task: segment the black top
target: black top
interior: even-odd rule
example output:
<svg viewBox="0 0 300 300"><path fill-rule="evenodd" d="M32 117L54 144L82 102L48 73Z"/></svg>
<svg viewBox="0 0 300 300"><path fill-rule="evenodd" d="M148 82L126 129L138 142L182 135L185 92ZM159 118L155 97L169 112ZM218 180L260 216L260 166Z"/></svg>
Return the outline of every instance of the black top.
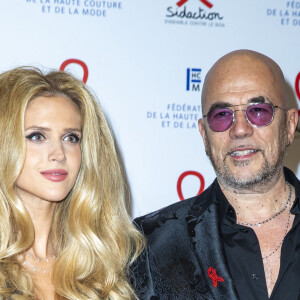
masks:
<svg viewBox="0 0 300 300"><path fill-rule="evenodd" d="M135 219L135 224L147 238L147 246L145 250L134 263L131 268L132 284L140 300L264 300L268 299L261 254L257 238L252 229L236 224L235 212L221 191L217 179L201 195L176 203L157 211ZM300 275L299 198L299 181L291 171L285 170L286 178L295 188L297 197L291 211L295 216L293 227L287 235L283 244L281 267L279 277L273 291L272 300L299 300Z"/></svg>
<svg viewBox="0 0 300 300"><path fill-rule="evenodd" d="M225 197L218 184L216 190L219 203L219 214L221 218L221 234L231 275L241 300L264 300L269 299L267 289L262 258L257 237L252 228L236 224L236 215L234 210ZM299 181L290 170L285 169L285 176L287 181L295 187L296 198L290 212L295 215L293 226L284 239L281 252L281 258L280 269L277 281L273 289L270 300L293 300L300 299L300 216L299 211L300 186Z"/></svg>

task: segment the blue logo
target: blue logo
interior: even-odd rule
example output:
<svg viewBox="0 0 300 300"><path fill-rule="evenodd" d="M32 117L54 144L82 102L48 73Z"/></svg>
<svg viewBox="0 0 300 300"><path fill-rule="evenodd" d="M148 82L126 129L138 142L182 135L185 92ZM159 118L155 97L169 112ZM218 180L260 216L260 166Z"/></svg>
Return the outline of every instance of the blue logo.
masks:
<svg viewBox="0 0 300 300"><path fill-rule="evenodd" d="M196 91L200 92L201 76L201 74L202 70L198 68L187 68L186 79L186 90L189 91Z"/></svg>
<svg viewBox="0 0 300 300"><path fill-rule="evenodd" d="M282 1L280 7L272 7L267 9L266 13L268 17L274 17L280 20L281 27L282 26L296 26L300 29L300 2L298 1L285 1L287 2Z"/></svg>

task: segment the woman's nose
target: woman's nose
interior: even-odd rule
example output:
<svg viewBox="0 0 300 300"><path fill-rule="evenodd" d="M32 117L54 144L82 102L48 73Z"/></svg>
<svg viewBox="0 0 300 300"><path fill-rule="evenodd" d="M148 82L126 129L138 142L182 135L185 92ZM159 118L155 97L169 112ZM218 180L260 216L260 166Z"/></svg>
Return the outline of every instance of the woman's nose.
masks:
<svg viewBox="0 0 300 300"><path fill-rule="evenodd" d="M51 147L49 151L49 161L51 161L64 162L66 159L64 148L61 142L61 141L57 142L52 143Z"/></svg>

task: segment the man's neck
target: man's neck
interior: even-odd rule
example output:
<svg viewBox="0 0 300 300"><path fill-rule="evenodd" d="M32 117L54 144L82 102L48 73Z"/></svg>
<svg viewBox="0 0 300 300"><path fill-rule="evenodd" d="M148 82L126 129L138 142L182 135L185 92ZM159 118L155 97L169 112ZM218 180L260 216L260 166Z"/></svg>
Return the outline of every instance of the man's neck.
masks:
<svg viewBox="0 0 300 300"><path fill-rule="evenodd" d="M219 181L221 189L229 202L235 210L237 217L237 221L253 223L260 222L268 218L282 209L286 202L288 198L289 194L289 188L286 183L283 171L280 175L277 180L271 181L267 184L254 186L248 189L239 190L233 189L223 184Z"/></svg>

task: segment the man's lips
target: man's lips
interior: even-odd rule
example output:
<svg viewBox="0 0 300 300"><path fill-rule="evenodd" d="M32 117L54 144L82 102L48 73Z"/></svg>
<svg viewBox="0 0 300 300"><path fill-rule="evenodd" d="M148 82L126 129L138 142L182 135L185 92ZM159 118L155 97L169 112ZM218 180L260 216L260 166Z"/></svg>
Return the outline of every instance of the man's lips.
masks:
<svg viewBox="0 0 300 300"><path fill-rule="evenodd" d="M58 182L62 181L67 177L68 173L68 172L62 169L53 169L51 170L41 171L40 173L47 179L54 182Z"/></svg>
<svg viewBox="0 0 300 300"><path fill-rule="evenodd" d="M255 155L258 151L257 149L249 148L237 148L230 152L230 156L235 158L236 159L242 159L249 158Z"/></svg>

